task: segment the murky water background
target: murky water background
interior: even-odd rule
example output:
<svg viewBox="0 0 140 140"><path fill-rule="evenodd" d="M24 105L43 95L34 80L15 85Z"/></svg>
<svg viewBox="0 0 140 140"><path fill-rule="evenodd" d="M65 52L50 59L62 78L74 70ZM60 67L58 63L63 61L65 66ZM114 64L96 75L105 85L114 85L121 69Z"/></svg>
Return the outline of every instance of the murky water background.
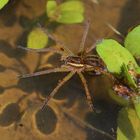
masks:
<svg viewBox="0 0 140 140"><path fill-rule="evenodd" d="M63 78L65 74L50 74L33 78L21 79L17 78L18 74L28 73L37 70L40 64L44 64L44 60L48 59L47 66L50 67L55 66L59 64L58 58L61 57L50 53L41 55L36 53L26 52L17 48L18 44L26 45L26 38L29 31L31 30L32 26L36 26L39 17L43 18L44 16L45 6L46 0L11 0L9 4L4 9L0 11L0 139L5 140L29 140L57 140L112 140L111 136L116 137L115 129L116 130L117 113L120 107L118 106L110 100L107 94L107 89L109 81L107 78L101 77L94 77L90 75L86 75L91 93L94 100L94 105L96 109L96 112L90 112L85 98L85 94L80 80L75 76L60 89L55 98L50 101L48 107L43 111L39 110L44 102L40 97L48 95L58 82L58 80ZM90 19L91 23L90 29L86 45L89 46L93 44L97 39L106 38L114 38L120 41L120 37L116 35L106 26L106 22L110 23L122 33L125 35L130 27L140 23L140 15L138 14L140 10L140 0L99 0L100 4L95 4L89 0L84 0L86 9L85 15L87 19ZM84 29L81 23L76 25L60 25L54 31L59 37L73 52L77 51L82 37L83 29ZM101 131L104 131L110 135L105 134Z"/></svg>

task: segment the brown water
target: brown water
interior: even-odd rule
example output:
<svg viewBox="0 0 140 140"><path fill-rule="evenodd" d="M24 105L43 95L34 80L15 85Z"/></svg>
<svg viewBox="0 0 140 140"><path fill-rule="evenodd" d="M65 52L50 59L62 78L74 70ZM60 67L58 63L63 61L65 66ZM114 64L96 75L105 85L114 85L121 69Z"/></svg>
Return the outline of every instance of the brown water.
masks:
<svg viewBox="0 0 140 140"><path fill-rule="evenodd" d="M48 95L58 82L58 80L63 78L65 74L51 74L34 78L21 79L17 78L18 74L33 72L47 59L47 66L56 66L59 62L58 60L59 56L49 53L45 55L41 55L36 53L26 52L17 48L17 44L26 45L26 38L29 31L31 30L32 26L36 26L36 22L41 15L43 20L43 14L45 10L45 6L46 0L12 0L4 9L0 11L0 139L5 140L47 140L105 140L109 140L113 139L112 136L115 137L117 114L119 107L114 103L108 99L107 92L107 87L108 79L101 77L95 77L86 75L91 93L94 100L94 105L97 112L90 112L85 97L84 90L78 77L79 76L74 76L70 81L65 84L53 99L49 102L49 106L43 111L40 110L43 102L40 97ZM138 15L140 8L140 0L99 0L100 4L96 4L89 0L85 0L86 13L85 15L91 22L90 30L86 44L88 47L98 39L105 38L114 38L120 41L120 38L116 35L106 26L105 22L109 22L116 28L125 35L130 27L134 26L140 22L140 15ZM68 45L69 49L75 52L77 51L80 43L83 31L83 26L80 24L76 25L61 25L56 28L55 32L63 42ZM101 131L107 132L105 134Z"/></svg>

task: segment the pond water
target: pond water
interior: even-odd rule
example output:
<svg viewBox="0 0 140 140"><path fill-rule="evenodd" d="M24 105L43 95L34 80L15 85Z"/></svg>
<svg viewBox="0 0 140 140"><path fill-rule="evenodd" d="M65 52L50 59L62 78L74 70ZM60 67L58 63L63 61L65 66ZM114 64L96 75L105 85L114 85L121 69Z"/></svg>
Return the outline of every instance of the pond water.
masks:
<svg viewBox="0 0 140 140"><path fill-rule="evenodd" d="M45 22L45 8L46 0L11 0L7 6L0 11L0 138L3 140L29 140L57 140L109 140L116 139L117 115L120 107L111 100L107 94L110 80L105 77L101 76L96 77L91 75L85 75L88 82L88 84L94 103L95 110L91 112L87 104L83 87L78 76L75 76L62 87L53 99L51 99L48 106L42 111L40 109L43 104L43 97L49 94L61 78L65 77L65 73L52 74L23 79L19 79L18 75L35 71L39 69L42 64L46 63L46 67L54 67L59 65L59 60L60 56L52 53L47 53L43 54L27 52L16 47L20 45L26 46L27 36L33 27L36 27L38 22ZM112 0L99 0L98 5L92 0L84 0L85 8L86 8L85 17L90 20L90 28L86 44L86 46L91 46L96 40L104 38L114 38L122 43L122 39L113 32L106 24L107 22L111 24L125 36L130 28L140 22L140 15L138 15L140 7L140 0L120 0L116 1ZM83 33L84 29L82 24L70 25L62 25L64 24L56 26L54 32L59 38L59 39L65 43L71 51L76 52L78 49Z"/></svg>

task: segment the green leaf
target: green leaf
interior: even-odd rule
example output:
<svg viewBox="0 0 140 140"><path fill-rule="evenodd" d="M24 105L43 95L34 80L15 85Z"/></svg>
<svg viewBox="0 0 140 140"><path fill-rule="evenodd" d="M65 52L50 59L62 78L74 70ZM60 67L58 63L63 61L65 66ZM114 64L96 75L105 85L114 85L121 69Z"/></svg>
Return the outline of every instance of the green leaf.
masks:
<svg viewBox="0 0 140 140"><path fill-rule="evenodd" d="M55 1L48 1L47 4L47 14L50 19L54 21L57 21L59 23L71 24L76 23L81 23L84 19L84 14L83 16L84 10L84 6L82 2L78 0L72 0L65 2L59 5L57 5Z"/></svg>
<svg viewBox="0 0 140 140"><path fill-rule="evenodd" d="M55 0L49 0L46 5L46 7L47 13L49 17L53 16L54 13L57 7L57 4Z"/></svg>
<svg viewBox="0 0 140 140"><path fill-rule="evenodd" d="M81 14L77 12L78 13L74 12L76 13L72 12L65 12L64 14L63 12L59 18L58 17L56 21L60 23L62 23L69 24L82 22L84 19L84 18Z"/></svg>
<svg viewBox="0 0 140 140"><path fill-rule="evenodd" d="M36 28L31 32L29 33L27 41L27 47L33 49L41 49L45 47L46 47L46 46L48 43L48 37L40 28Z"/></svg>
<svg viewBox="0 0 140 140"><path fill-rule="evenodd" d="M99 55L103 60L106 65L108 70L113 73L119 74L121 73L121 69L123 64L128 65L130 61L137 69L138 66L135 60L129 51L118 43L118 42L112 39L104 39L101 43L97 44L96 50Z"/></svg>
<svg viewBox="0 0 140 140"><path fill-rule="evenodd" d="M59 6L59 8L61 11L61 13L68 12L73 12L84 13L84 6L82 2L77 0L70 0L72 1L68 1L63 3Z"/></svg>
<svg viewBox="0 0 140 140"><path fill-rule="evenodd" d="M129 107L130 108L125 108L121 109L121 111L119 113L118 121L117 136L117 140L140 140L140 119L138 118L136 113L134 109Z"/></svg>
<svg viewBox="0 0 140 140"><path fill-rule="evenodd" d="M0 9L2 9L9 1L10 0L0 0Z"/></svg>
<svg viewBox="0 0 140 140"><path fill-rule="evenodd" d="M136 70L137 74L140 74L140 67L137 67Z"/></svg>
<svg viewBox="0 0 140 140"><path fill-rule="evenodd" d="M131 87L137 88L137 85L135 79L137 77L132 77L134 76L130 74L129 71L129 66L130 62L128 65L123 64L122 67L123 76L126 80L128 85L133 86ZM131 71L132 69L135 73L135 68L131 68Z"/></svg>
<svg viewBox="0 0 140 140"><path fill-rule="evenodd" d="M140 120L140 103L135 103L137 104L134 104L136 112Z"/></svg>
<svg viewBox="0 0 140 140"><path fill-rule="evenodd" d="M133 102L135 109L135 110L139 119L140 119L140 96L137 96L134 100L133 98Z"/></svg>
<svg viewBox="0 0 140 140"><path fill-rule="evenodd" d="M138 26L134 28L131 32L129 32L125 39L125 43L124 41L125 47L134 55L132 56L139 57L140 57L140 25L138 25Z"/></svg>

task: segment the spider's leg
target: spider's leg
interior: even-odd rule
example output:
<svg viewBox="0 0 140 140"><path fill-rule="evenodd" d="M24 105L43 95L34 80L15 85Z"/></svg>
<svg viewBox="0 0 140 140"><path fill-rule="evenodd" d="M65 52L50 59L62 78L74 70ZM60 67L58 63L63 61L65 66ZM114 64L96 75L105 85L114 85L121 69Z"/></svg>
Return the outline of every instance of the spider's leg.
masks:
<svg viewBox="0 0 140 140"><path fill-rule="evenodd" d="M81 72L78 72L78 74L81 80L84 87L87 99L87 101L91 110L93 110L94 106L93 108L92 98L89 91L86 80L84 76Z"/></svg>
<svg viewBox="0 0 140 140"><path fill-rule="evenodd" d="M87 72L97 71L101 74L98 74L100 75L103 74L101 75L106 75L108 77L113 80L115 80L115 78L111 73L106 70L104 70L97 68L93 67L95 68L88 68L84 70Z"/></svg>
<svg viewBox="0 0 140 140"><path fill-rule="evenodd" d="M52 98L53 98L53 97L57 92L60 88L61 87L75 74L75 72L71 72L63 78L53 90L48 97L46 97L44 104L42 107L42 109L44 109L46 105L47 105L49 100Z"/></svg>
<svg viewBox="0 0 140 140"><path fill-rule="evenodd" d="M59 67L57 68L56 68L45 70L38 72L31 73L27 74L19 75L20 78L25 78L37 76L51 73L62 72L67 72L71 71L64 67Z"/></svg>
<svg viewBox="0 0 140 140"><path fill-rule="evenodd" d="M72 51L71 51L66 47L64 43L57 39L56 37L49 33L49 32L46 28L42 27L39 23L38 25L42 30L45 34L47 34L48 37L54 41L66 51L67 54L68 52L68 55L74 55Z"/></svg>
<svg viewBox="0 0 140 140"><path fill-rule="evenodd" d="M90 25L89 21L86 21L85 25L85 29L82 39L79 50L79 53L84 53L85 49L85 43L89 29L89 25Z"/></svg>
<svg viewBox="0 0 140 140"><path fill-rule="evenodd" d="M26 51L33 52L41 53L42 52L52 52L61 54L65 51L61 50L61 48L52 48L52 47L40 49L33 49L25 47L23 47L20 45L16 47Z"/></svg>
<svg viewBox="0 0 140 140"><path fill-rule="evenodd" d="M116 29L109 23L106 22L106 25L115 33L124 39L124 35L121 33Z"/></svg>
<svg viewBox="0 0 140 140"><path fill-rule="evenodd" d="M97 47L95 46L103 41L103 39L97 39L96 42L94 42L92 46L86 49L85 51L87 54L91 52L91 51Z"/></svg>

